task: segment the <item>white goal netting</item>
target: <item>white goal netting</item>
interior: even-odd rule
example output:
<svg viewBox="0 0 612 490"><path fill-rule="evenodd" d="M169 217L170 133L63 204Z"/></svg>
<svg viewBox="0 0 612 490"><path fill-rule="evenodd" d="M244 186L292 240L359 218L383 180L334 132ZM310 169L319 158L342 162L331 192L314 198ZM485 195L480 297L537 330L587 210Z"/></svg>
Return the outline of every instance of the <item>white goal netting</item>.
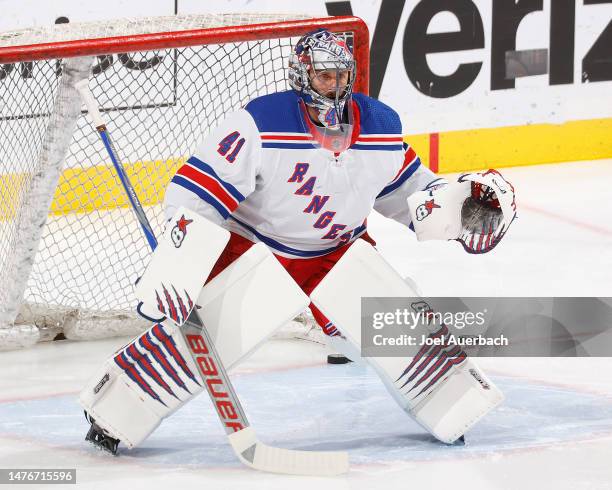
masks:
<svg viewBox="0 0 612 490"><path fill-rule="evenodd" d="M59 25L49 28L0 33L0 349L24 345L61 334L71 338L96 338L138 332L148 325L132 313L134 308L133 283L143 270L150 252L100 140L84 113L72 85L78 79L87 77L125 166L157 234L161 233L163 193L176 168L189 156L203 136L226 115L256 96L288 89L286 66L292 44L298 38L269 34L259 40L195 43L191 46L96 55L87 58L61 57L32 61L3 62L3 54L17 46L162 32L177 32L230 25L241 25L284 21L297 15L223 15L173 17Z"/></svg>

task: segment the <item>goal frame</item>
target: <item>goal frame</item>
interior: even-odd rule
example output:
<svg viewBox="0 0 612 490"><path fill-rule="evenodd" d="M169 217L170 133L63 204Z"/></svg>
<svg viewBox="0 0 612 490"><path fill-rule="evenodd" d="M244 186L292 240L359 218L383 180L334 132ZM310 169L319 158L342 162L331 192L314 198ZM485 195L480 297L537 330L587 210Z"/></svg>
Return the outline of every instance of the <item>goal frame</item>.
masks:
<svg viewBox="0 0 612 490"><path fill-rule="evenodd" d="M107 316L95 314L95 320L109 328L108 334L90 336L93 331L89 326L81 330L73 314L60 313L61 320L69 324L50 328L28 323L16 325L19 306L23 302L26 286L44 227L37 224L46 222L53 196L67 153L69 140L63 140L73 134L78 115L85 114L72 84L84 77L89 78L87 62L97 56L190 47L275 39L295 38L321 27L337 32L351 32L357 69L354 90L366 94L369 90L369 32L364 20L353 16L342 16L259 23L251 24L104 37L89 38L84 34L83 39L33 44L28 44L0 47L0 65L51 60L65 60L68 68L64 74L59 89L57 106L45 135L46 147L39 158L45 175L38 174L32 182L32 188L23 205L34 207L34 219L18 224L25 237L19 244L11 265L16 272L5 304L0 305L0 350L27 346L39 341L53 339L57 333L64 333L68 338L83 339L132 334L132 331L124 332L121 325L125 324L124 311L110 311ZM50 134L62 132L57 128L73 128L63 132L62 142L54 141Z"/></svg>
<svg viewBox="0 0 612 490"><path fill-rule="evenodd" d="M353 31L353 48L358 69L354 87L355 91L369 94L369 61L370 55L368 27L362 19L354 16L340 16L308 19L304 20L199 29L173 32L166 32L70 41L19 46L0 47L0 63L4 64L58 58L65 58L102 55L185 47L194 45L221 44L225 42L255 41L273 37L284 38L304 35L316 27L322 27L335 32Z"/></svg>

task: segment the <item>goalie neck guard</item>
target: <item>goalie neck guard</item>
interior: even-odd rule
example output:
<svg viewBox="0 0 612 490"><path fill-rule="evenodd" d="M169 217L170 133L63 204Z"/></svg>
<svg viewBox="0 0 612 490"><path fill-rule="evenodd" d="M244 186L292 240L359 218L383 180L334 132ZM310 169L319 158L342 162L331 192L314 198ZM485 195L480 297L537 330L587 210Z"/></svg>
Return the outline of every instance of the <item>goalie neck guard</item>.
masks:
<svg viewBox="0 0 612 490"><path fill-rule="evenodd" d="M355 62L353 56L344 40L325 29L319 29L303 36L296 45L289 61L289 82L291 86L299 95L306 105L316 110L317 114L317 121L322 127L340 131L346 130L350 136L350 132L350 123L345 109L351 97L355 74ZM313 86L313 78L324 76L331 77L333 88L324 94L317 92ZM348 78L343 81L348 71Z"/></svg>

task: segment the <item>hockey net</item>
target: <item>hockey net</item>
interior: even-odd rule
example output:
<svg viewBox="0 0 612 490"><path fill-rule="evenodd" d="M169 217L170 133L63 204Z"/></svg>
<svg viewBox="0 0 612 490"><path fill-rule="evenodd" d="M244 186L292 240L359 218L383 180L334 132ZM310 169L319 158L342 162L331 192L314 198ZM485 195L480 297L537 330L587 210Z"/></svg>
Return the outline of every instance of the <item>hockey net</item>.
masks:
<svg viewBox="0 0 612 490"><path fill-rule="evenodd" d="M358 66L357 91L368 92L368 33L362 21L353 17L307 19L303 16L226 14L198 16L182 16L63 25L0 34L0 349L13 348L63 336L75 339L91 339L138 333L149 326L134 313L133 284L146 265L149 249L104 149L84 112L72 84L86 77L101 108L123 162L157 234L162 230L162 204L164 191L177 167L191 154L202 137L228 114L254 97L287 89L287 61L292 45L302 35L320 25L344 34L354 50Z"/></svg>

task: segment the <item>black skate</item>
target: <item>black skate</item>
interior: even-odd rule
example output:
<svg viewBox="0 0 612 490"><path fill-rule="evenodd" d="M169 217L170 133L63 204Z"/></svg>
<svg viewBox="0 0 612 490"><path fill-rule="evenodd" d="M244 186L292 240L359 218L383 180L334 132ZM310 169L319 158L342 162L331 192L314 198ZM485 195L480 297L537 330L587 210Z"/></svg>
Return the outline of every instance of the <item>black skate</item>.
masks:
<svg viewBox="0 0 612 490"><path fill-rule="evenodd" d="M86 420L91 424L90 428L84 440L91 442L96 447L112 454L113 455L117 455L117 451L119 440L113 438L104 432L104 430L97 425L92 417L86 412L84 412Z"/></svg>

